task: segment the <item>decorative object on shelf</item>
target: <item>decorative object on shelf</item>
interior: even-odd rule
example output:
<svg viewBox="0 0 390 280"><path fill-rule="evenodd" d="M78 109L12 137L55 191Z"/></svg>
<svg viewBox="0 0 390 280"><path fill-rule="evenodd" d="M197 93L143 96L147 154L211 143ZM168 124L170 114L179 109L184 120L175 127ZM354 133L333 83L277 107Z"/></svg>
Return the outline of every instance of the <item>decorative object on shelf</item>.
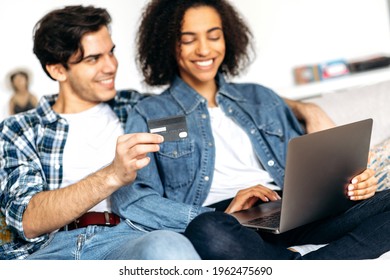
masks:
<svg viewBox="0 0 390 280"><path fill-rule="evenodd" d="M373 56L373 57L357 60L351 61L347 64L349 68L351 73L355 73L367 71L385 67L388 67L390 64L390 57L386 56Z"/></svg>
<svg viewBox="0 0 390 280"><path fill-rule="evenodd" d="M318 66L319 65L308 65L306 66L301 66L294 68L293 72L294 70L295 83L299 85L301 84L305 84L321 80L320 74L320 70Z"/></svg>
<svg viewBox="0 0 390 280"><path fill-rule="evenodd" d="M335 60L327 62L320 64L321 80L325 80L327 79L339 77L347 75L350 73L347 62L345 60L339 59L340 60Z"/></svg>
<svg viewBox="0 0 390 280"><path fill-rule="evenodd" d="M376 55L374 56L352 60L338 59L310 65L303 65L295 67L293 71L295 82L298 85L306 84L344 76L351 74L364 72L390 66L390 57L383 55Z"/></svg>
<svg viewBox="0 0 390 280"><path fill-rule="evenodd" d="M337 59L339 60L334 60L318 64L301 66L294 68L294 76L296 84L300 85L309 83L328 79L347 75L350 73L347 62L342 59Z"/></svg>

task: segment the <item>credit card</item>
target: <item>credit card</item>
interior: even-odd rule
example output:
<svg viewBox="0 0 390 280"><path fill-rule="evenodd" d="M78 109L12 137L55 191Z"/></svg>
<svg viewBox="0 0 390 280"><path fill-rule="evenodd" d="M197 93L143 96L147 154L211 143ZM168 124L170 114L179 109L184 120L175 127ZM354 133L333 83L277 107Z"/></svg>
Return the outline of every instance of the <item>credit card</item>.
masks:
<svg viewBox="0 0 390 280"><path fill-rule="evenodd" d="M148 122L149 132L158 134L164 137L164 141L177 141L188 137L188 132L186 120L185 116L181 115L182 116L177 116L158 119L150 120Z"/></svg>

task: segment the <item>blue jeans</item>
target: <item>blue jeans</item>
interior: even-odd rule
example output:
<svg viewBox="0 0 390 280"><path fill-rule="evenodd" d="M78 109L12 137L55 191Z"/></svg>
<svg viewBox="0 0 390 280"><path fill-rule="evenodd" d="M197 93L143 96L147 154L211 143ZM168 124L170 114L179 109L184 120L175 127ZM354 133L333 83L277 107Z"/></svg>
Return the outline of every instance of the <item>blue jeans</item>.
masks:
<svg viewBox="0 0 390 280"><path fill-rule="evenodd" d="M390 191L386 190L378 193L372 198L362 201L340 215L326 219L294 229L282 234L261 233L240 225L235 218L222 212L212 212L201 214L190 223L186 230L185 234L194 245L202 259L270 259L274 260L285 259L367 259L376 258L390 250ZM328 245L302 256L298 253L287 249L288 247L305 244L328 244Z"/></svg>
<svg viewBox="0 0 390 280"><path fill-rule="evenodd" d="M192 245L183 235L172 231L160 230L149 232L141 231L129 222L122 220L120 224L114 227L96 226L90 226L69 231L63 231L52 234L48 241L36 252L30 255L27 260L77 260L81 259L86 260L157 260L168 259L172 260L185 259L200 259Z"/></svg>

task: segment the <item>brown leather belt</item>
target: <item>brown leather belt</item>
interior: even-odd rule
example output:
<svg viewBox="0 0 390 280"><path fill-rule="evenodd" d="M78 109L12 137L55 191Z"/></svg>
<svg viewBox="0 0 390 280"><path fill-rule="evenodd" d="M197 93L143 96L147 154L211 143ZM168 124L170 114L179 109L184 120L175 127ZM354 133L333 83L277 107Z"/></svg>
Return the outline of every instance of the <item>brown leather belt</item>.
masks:
<svg viewBox="0 0 390 280"><path fill-rule="evenodd" d="M111 227L119 224L120 222L120 217L115 214L107 212L87 212L77 219L60 229L60 231L66 231L73 230L79 228L83 228L92 225L106 226Z"/></svg>

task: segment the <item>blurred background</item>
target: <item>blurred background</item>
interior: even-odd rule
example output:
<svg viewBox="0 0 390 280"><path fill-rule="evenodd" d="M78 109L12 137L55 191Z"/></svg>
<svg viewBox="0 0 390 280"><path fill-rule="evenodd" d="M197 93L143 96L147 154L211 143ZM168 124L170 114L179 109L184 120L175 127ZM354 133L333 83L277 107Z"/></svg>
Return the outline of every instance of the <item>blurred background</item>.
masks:
<svg viewBox="0 0 390 280"><path fill-rule="evenodd" d="M325 91L372 81L390 79L390 71L387 67L361 74L345 76L339 79L331 79L304 85L297 85L293 71L296 67L336 61L353 61L379 55L388 56L390 52L389 0L229 0L233 5L237 7L250 26L255 37L256 57L246 73L235 80L260 83L273 89L282 96L298 99L306 98ZM37 1L23 0L13 0L0 3L0 33L2 38L0 46L0 120L9 115L8 104L12 91L9 79L10 73L16 70L26 70L30 76L30 91L38 97L58 92L57 83L50 80L44 73L38 61L32 52L32 31L35 24L43 15L52 9L75 4L93 5L107 8L113 18L112 33L116 48L116 54L119 61L119 68L116 84L117 89L132 88L144 92L159 91L145 87L135 65L134 56L134 39L140 14L147 0L41 0Z"/></svg>

